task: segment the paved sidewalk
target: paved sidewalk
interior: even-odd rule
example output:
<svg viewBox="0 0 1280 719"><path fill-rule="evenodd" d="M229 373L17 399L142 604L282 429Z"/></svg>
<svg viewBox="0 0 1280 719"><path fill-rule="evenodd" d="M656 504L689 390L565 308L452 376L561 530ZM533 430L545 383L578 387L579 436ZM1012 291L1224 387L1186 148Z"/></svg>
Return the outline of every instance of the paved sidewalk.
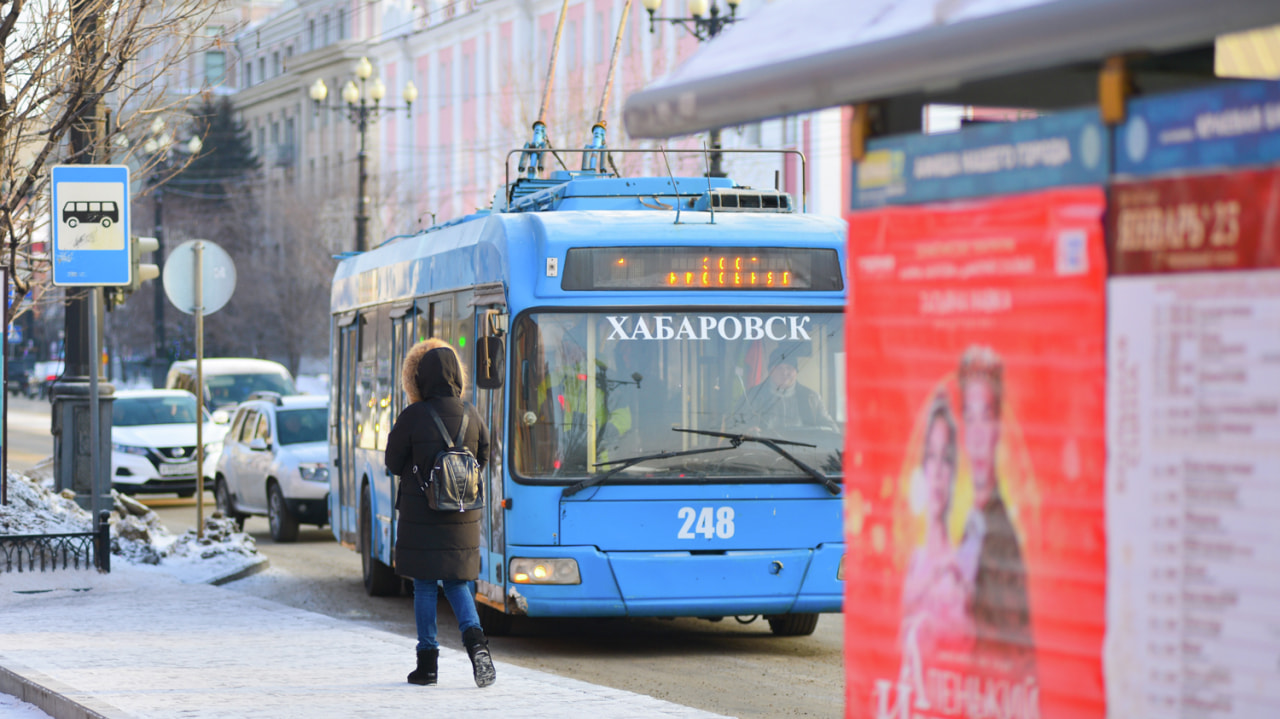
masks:
<svg viewBox="0 0 1280 719"><path fill-rule="evenodd" d="M484 690L475 687L466 652L441 648L439 686L421 688L404 682L414 657L414 640L204 584L186 584L154 568L121 564L109 576L90 572L65 572L21 576L0 573L0 690L30 702L57 719L113 718L302 717L308 719L421 715L469 717L712 717L716 715L652 698L497 662L498 683Z"/></svg>

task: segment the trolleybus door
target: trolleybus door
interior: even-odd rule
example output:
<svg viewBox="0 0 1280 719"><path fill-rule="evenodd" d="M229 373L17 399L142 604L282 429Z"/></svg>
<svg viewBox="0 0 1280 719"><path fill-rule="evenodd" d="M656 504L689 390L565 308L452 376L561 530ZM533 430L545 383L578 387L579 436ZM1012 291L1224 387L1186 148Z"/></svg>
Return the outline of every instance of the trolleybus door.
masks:
<svg viewBox="0 0 1280 719"><path fill-rule="evenodd" d="M337 403L335 408L338 414L338 448L337 487L332 490L338 492L341 517L331 519L339 524L340 541L353 545L357 542L359 495L358 484L354 476L354 453L355 401L359 367L359 330L362 320L358 318L340 329L340 371L338 377Z"/></svg>
<svg viewBox="0 0 1280 719"><path fill-rule="evenodd" d="M389 313L392 331L390 396L391 402L390 422L394 423L407 403L407 396L400 381L400 372L407 354L415 343L415 307L412 302L401 306L393 306ZM390 489L393 506L398 495L399 476L389 474ZM391 543L394 547L396 526L393 521ZM382 445L385 450L385 441Z"/></svg>
<svg viewBox="0 0 1280 719"><path fill-rule="evenodd" d="M490 435L490 452L482 480L485 484L487 510L483 530L484 559L478 591L500 607L504 602L505 592L505 539L504 522L505 518L503 472L505 448L504 421L504 408L505 386L482 388L477 387L476 405L485 420ZM476 288L474 320L475 354L470 359L479 379L481 368L486 366L505 377L505 352L491 352L486 344L499 334L500 317L503 311L501 286Z"/></svg>

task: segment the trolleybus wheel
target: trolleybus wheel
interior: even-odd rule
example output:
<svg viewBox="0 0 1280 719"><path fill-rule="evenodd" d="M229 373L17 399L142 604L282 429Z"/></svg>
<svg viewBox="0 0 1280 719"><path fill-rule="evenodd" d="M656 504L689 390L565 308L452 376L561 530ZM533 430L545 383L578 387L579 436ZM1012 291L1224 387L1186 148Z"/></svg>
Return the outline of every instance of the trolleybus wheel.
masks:
<svg viewBox="0 0 1280 719"><path fill-rule="evenodd" d="M278 483L272 481L268 488L268 517L270 532L274 541L283 543L296 541L298 535L299 525L297 519L290 514L287 504Z"/></svg>
<svg viewBox="0 0 1280 719"><path fill-rule="evenodd" d="M487 636L506 636L511 633L514 616L477 602L476 607L482 628Z"/></svg>
<svg viewBox="0 0 1280 719"><path fill-rule="evenodd" d="M796 613L792 614L773 615L766 617L772 633L776 636L809 636L815 631L819 616L817 613Z"/></svg>
<svg viewBox="0 0 1280 719"><path fill-rule="evenodd" d="M363 579L366 592L369 596L392 596L398 592L400 585L399 579L391 568L372 555L372 531L371 492L367 484L362 488L359 519L359 546Z"/></svg>

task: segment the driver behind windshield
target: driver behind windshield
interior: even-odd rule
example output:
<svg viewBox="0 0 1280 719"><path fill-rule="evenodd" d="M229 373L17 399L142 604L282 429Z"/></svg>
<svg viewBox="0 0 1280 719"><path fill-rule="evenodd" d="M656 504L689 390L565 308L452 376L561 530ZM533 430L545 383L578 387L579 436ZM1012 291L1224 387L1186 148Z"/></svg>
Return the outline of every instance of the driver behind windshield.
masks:
<svg viewBox="0 0 1280 719"><path fill-rule="evenodd" d="M808 427L836 429L837 425L829 415L819 395L814 391L798 382L798 349L793 347L777 347L769 355L768 374L762 382L748 389L732 415L732 423L739 427L746 427L748 434L762 431Z"/></svg>

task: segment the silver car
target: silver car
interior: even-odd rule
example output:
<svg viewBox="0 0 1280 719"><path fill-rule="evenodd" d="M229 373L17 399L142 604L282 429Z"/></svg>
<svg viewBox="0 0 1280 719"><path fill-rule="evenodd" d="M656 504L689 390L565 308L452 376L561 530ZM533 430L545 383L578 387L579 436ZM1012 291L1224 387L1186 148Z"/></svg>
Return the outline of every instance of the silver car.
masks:
<svg viewBox="0 0 1280 719"><path fill-rule="evenodd" d="M247 515L267 515L271 536L278 542L295 541L300 523L321 526L329 524L328 509L329 474L327 432L328 428L328 397L308 395L282 397L271 393L259 393L236 407L215 468L215 494L218 507L224 514L242 524Z"/></svg>

